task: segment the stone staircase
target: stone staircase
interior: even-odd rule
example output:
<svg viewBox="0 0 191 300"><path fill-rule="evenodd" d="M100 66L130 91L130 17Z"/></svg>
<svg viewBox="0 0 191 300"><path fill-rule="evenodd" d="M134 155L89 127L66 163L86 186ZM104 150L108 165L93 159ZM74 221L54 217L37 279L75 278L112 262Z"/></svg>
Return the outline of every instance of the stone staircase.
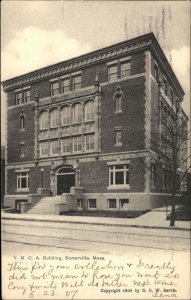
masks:
<svg viewBox="0 0 191 300"><path fill-rule="evenodd" d="M35 204L32 208L27 211L27 214L31 214L46 215L57 215L58 213L58 209L56 204L59 204L61 201L61 196L56 196L54 197L45 197L39 200L39 202Z"/></svg>

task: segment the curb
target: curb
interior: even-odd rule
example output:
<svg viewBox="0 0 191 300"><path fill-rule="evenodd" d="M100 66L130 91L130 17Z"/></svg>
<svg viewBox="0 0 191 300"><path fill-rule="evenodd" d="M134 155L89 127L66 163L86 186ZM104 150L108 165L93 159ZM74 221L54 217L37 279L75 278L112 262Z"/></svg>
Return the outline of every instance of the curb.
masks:
<svg viewBox="0 0 191 300"><path fill-rule="evenodd" d="M24 218L10 217L2 216L1 219L13 220L30 221L46 222L57 223L62 223L81 224L87 224L105 226L110 226L127 227L138 228L153 229L176 230L187 231L191 231L191 228L172 227L153 226L141 225L122 224L108 223L94 222L82 221L78 221L54 220L39 219L33 218Z"/></svg>

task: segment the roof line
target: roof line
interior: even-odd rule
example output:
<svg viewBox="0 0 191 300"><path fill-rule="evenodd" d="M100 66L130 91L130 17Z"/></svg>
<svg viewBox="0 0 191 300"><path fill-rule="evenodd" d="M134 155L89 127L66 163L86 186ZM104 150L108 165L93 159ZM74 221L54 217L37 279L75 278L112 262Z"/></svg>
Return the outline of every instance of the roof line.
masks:
<svg viewBox="0 0 191 300"><path fill-rule="evenodd" d="M16 76L3 81L1 82L3 83L7 82L11 80L20 78L37 72L42 70L42 71L52 67L54 66L54 67L58 66L63 63L67 63L71 61L74 61L80 59L84 57L91 56L89 55L95 54L99 52L101 52L111 48L112 47L117 47L122 45L127 42L129 43L134 42L134 40L140 39L140 40L150 36L151 37L155 37L153 33L151 32L146 34L145 34L138 37L133 38L129 40L127 40L114 44L89 52L72 58L58 62L54 64L49 65L45 67L44 67L28 72L21 75Z"/></svg>

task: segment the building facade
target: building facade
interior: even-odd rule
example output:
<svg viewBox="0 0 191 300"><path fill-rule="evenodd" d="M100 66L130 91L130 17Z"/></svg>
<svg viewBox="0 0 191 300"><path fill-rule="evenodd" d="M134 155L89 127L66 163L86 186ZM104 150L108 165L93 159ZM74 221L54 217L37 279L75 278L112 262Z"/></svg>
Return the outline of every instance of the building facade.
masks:
<svg viewBox="0 0 191 300"><path fill-rule="evenodd" d="M4 203L5 189L5 146L1 146L1 207L4 207Z"/></svg>
<svg viewBox="0 0 191 300"><path fill-rule="evenodd" d="M39 187L50 191L52 196L70 193L70 187L80 187L83 192L81 197L78 201L78 205L86 209L112 210L146 210L160 205L170 194L170 174L167 169L161 171L161 176L156 177L156 171L152 166L152 153L156 153L164 134L160 118L161 109L171 113L175 102L181 107L184 92L169 64L154 35L151 33L68 60L3 82L3 87L7 95L7 104L8 108L7 121L6 185L5 203L13 207L16 199L27 199L29 194L37 194Z"/></svg>

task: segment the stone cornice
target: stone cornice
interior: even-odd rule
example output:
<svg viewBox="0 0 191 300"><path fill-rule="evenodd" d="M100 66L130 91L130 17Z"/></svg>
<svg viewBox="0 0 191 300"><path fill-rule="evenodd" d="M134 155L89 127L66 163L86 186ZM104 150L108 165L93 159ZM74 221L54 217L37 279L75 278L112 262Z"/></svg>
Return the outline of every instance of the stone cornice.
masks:
<svg viewBox="0 0 191 300"><path fill-rule="evenodd" d="M149 33L142 36L137 37L130 40L126 41L98 50L92 52L84 55L55 64L20 76L4 81L2 84L4 91L6 92L10 89L18 88L19 87L37 81L45 79L49 79L75 71L79 70L88 65L117 58L117 57L122 56L129 55L134 52L147 49L151 49L154 53L154 54L160 61L165 70L170 73L171 82L173 82L173 87L176 87L179 95L183 96L184 92L181 87L163 52L158 43L153 33Z"/></svg>

